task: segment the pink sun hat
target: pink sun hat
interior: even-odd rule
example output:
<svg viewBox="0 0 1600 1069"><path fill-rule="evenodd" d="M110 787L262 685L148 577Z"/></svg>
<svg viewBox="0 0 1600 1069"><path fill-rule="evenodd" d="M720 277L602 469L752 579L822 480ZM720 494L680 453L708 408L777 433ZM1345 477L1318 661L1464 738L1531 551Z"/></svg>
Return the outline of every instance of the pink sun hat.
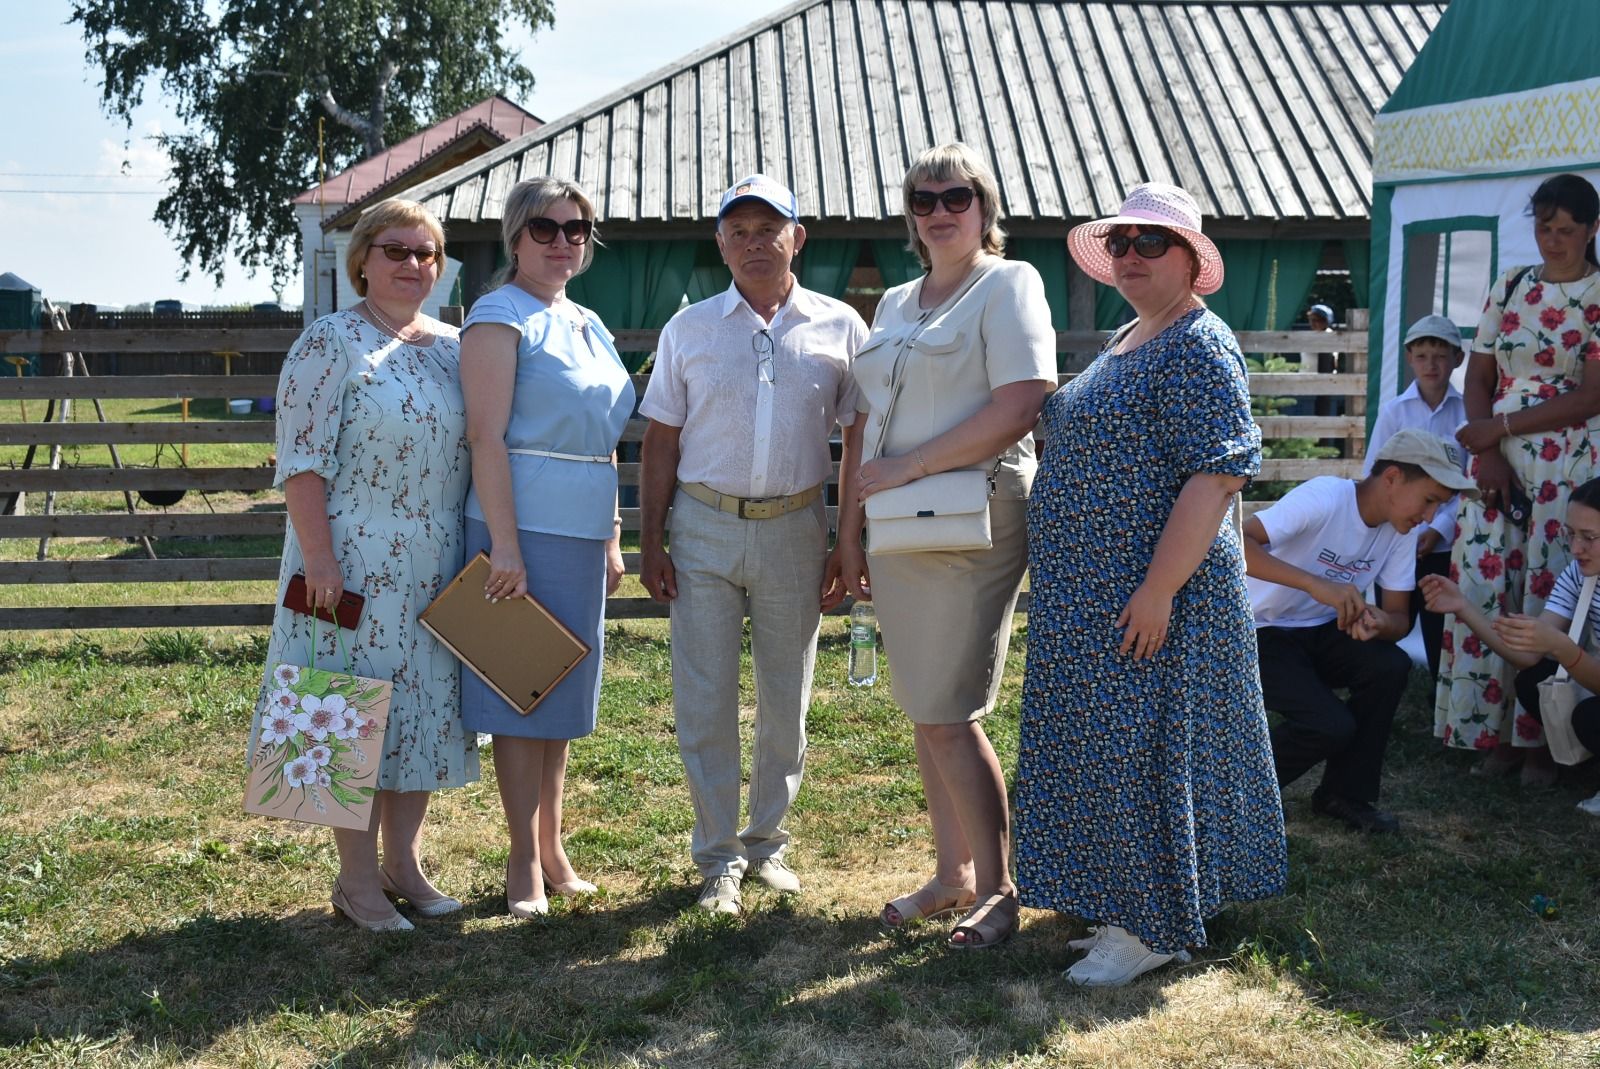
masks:
<svg viewBox="0 0 1600 1069"><path fill-rule="evenodd" d="M1224 266L1217 248L1201 231L1201 214L1193 198L1179 186L1162 183L1148 183L1134 187L1127 195L1117 215L1078 225L1069 232L1067 242L1070 255L1085 274L1106 285L1113 285L1112 258L1105 247L1105 237L1115 229L1124 226L1158 226L1175 232L1191 246L1199 261L1199 273L1192 288L1201 296L1215 293L1223 284Z"/></svg>

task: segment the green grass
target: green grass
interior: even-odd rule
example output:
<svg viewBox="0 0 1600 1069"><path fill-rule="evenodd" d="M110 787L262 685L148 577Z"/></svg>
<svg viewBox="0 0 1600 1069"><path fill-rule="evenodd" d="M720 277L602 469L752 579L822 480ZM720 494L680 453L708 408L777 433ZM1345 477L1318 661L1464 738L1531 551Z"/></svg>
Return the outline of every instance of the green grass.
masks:
<svg viewBox="0 0 1600 1069"><path fill-rule="evenodd" d="M907 727L884 682L866 691L846 687L843 621L827 620L821 645L806 782L792 818L792 861L807 889L793 898L751 888L744 918L710 917L692 908L697 882L687 854L692 818L672 733L669 650L662 621L612 625L599 732L574 745L567 806L569 852L603 893L557 904L549 920L523 924L502 915L503 836L493 778L437 796L425 845L427 866L468 909L402 937L374 938L334 920L325 903L336 861L328 833L242 814L242 742L265 650L261 632L62 635L0 642L0 1065L9 1066L1139 1066L1600 1066L1600 823L1572 810L1598 777L1584 769L1550 793L1476 779L1430 738L1425 681L1417 679L1394 733L1384 791L1408 827L1400 838L1360 838L1309 815L1308 783L1290 788L1291 886L1282 898L1227 910L1208 925L1214 945L1188 966L1163 970L1122 991L1079 992L1059 978L1078 920L1028 911L1021 934L997 953L950 953L937 926L887 935L874 922L881 902L922 882L932 856ZM991 731L1006 767L1014 765L1023 629ZM1560 917L1539 921L1525 906L1535 892L1558 898Z"/></svg>

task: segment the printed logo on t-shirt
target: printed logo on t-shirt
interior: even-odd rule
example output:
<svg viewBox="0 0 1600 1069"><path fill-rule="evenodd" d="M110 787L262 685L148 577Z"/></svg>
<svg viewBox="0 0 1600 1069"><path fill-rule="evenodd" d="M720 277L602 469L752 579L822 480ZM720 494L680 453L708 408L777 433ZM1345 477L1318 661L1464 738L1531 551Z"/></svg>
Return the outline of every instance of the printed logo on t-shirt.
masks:
<svg viewBox="0 0 1600 1069"><path fill-rule="evenodd" d="M1334 550L1323 548L1318 551L1317 558L1318 563L1324 566L1324 576L1337 582L1356 584L1358 576L1371 572L1375 562L1374 558L1359 558L1353 557L1342 560Z"/></svg>

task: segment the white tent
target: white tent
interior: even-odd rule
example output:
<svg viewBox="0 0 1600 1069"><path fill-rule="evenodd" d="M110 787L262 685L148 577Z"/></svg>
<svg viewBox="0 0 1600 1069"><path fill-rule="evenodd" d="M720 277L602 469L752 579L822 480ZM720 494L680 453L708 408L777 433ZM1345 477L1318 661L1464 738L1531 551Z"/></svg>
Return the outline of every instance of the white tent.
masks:
<svg viewBox="0 0 1600 1069"><path fill-rule="evenodd" d="M1454 0L1379 115L1374 128L1369 393L1369 421L1381 403L1409 385L1408 370L1399 356L1406 325L1429 313L1448 315L1470 337L1478 324L1489 281L1510 266L1540 262L1527 205L1534 188L1552 173L1577 172L1600 188L1600 48L1595 47L1593 0Z"/></svg>

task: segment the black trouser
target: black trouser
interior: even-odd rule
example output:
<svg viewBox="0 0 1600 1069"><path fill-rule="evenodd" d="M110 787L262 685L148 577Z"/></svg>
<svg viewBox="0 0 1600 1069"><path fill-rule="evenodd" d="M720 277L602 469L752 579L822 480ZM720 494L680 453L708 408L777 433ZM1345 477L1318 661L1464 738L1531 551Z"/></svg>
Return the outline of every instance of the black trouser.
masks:
<svg viewBox="0 0 1600 1069"><path fill-rule="evenodd" d="M1376 803L1385 751L1393 719L1411 672L1411 659L1393 642L1378 640L1361 642L1340 631L1334 621L1311 628L1257 628L1258 655L1265 706L1285 718L1270 732L1279 786L1290 784L1322 760L1327 764L1319 791L1370 803ZM1350 689L1349 701L1341 701L1333 692L1336 687Z"/></svg>
<svg viewBox="0 0 1600 1069"><path fill-rule="evenodd" d="M1556 675L1559 666L1555 660L1547 658L1535 665L1518 673L1515 678L1514 687L1517 698L1523 709L1536 719L1542 719L1539 700L1539 683ZM1572 729L1581 744L1593 754L1600 755L1600 697L1591 697L1576 704L1572 716Z"/></svg>
<svg viewBox="0 0 1600 1069"><path fill-rule="evenodd" d="M1449 576L1450 552L1446 550L1418 558L1415 573L1416 585L1410 595L1410 619L1413 624L1420 618L1424 645L1431 678L1437 683L1444 622L1443 615L1426 611L1421 579L1427 575ZM1375 599L1381 604L1383 593L1382 588L1375 588Z"/></svg>

